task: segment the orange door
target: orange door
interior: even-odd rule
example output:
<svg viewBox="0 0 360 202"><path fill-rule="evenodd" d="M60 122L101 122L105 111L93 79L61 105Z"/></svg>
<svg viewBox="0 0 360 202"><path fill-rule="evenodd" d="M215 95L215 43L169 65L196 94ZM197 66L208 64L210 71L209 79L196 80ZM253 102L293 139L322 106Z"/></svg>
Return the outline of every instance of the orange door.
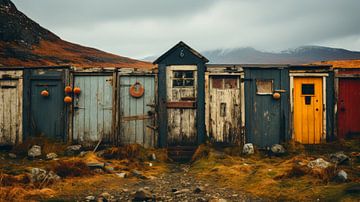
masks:
<svg viewBox="0 0 360 202"><path fill-rule="evenodd" d="M322 78L312 77L295 77L294 80L294 118L293 116L294 124L294 133L295 141L305 144L316 144L320 143L322 135L323 127L323 97L322 82Z"/></svg>

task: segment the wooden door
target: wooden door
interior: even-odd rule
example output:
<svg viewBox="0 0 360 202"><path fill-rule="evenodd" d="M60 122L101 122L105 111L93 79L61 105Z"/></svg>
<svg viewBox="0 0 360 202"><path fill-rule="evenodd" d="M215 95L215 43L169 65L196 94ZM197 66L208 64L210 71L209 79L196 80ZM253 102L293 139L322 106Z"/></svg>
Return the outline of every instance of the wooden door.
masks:
<svg viewBox="0 0 360 202"><path fill-rule="evenodd" d="M316 144L320 143L322 135L323 129L323 89L322 78L306 77L295 77L294 80L294 116L293 120L294 128L294 134L295 140L301 143L306 144Z"/></svg>
<svg viewBox="0 0 360 202"><path fill-rule="evenodd" d="M90 144L95 141L99 141L100 137L104 143L109 142L113 138L112 127L113 120L112 117L112 108L113 110L112 101L113 96L112 79L112 75L76 75L74 78L74 87L78 87L82 90L79 95L74 97L74 107L73 130L73 140L86 144Z"/></svg>
<svg viewBox="0 0 360 202"><path fill-rule="evenodd" d="M54 79L50 78L37 78L31 79L30 84L31 91L30 94L30 110L29 115L30 119L28 124L30 125L30 136L36 136L41 135L51 139L58 139L63 140L65 136L65 118L64 101L63 103L64 95L64 84L63 80ZM47 96L42 96L41 92L45 90L50 94Z"/></svg>
<svg viewBox="0 0 360 202"><path fill-rule="evenodd" d="M241 135L241 125L240 102L240 81L239 76L210 76L210 84L209 101L210 99L209 108L210 122L209 131L209 136L212 142L218 143L233 144L240 144L242 140Z"/></svg>
<svg viewBox="0 0 360 202"><path fill-rule="evenodd" d="M190 146L197 145L196 110L197 81L197 75L196 66L171 66L167 68L167 102L168 124L168 131L167 140L168 146Z"/></svg>
<svg viewBox="0 0 360 202"><path fill-rule="evenodd" d="M338 136L341 138L350 137L354 135L360 135L360 106L359 108L360 100L360 79L341 78L339 81L338 107Z"/></svg>
<svg viewBox="0 0 360 202"><path fill-rule="evenodd" d="M119 116L120 120L120 144L132 144L136 143L144 146L145 147L154 147L156 143L155 142L155 134L154 130L155 122L155 81L154 76L124 76L120 75L119 78L120 91L119 92L120 112ZM144 93L139 97L134 97L129 93L130 87L135 84L140 87L144 88Z"/></svg>
<svg viewBox="0 0 360 202"><path fill-rule="evenodd" d="M22 141L22 98L22 82L17 79L0 79L0 145L12 145L18 143Z"/></svg>

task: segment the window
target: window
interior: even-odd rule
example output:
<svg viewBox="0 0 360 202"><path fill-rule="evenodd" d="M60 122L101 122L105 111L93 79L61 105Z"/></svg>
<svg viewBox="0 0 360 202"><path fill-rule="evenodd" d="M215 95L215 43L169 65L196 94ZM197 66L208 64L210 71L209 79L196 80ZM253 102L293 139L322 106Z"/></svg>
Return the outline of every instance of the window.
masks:
<svg viewBox="0 0 360 202"><path fill-rule="evenodd" d="M260 95L271 95L273 92L273 80L256 80L256 85L257 91L256 93Z"/></svg>
<svg viewBox="0 0 360 202"><path fill-rule="evenodd" d="M238 87L238 77L236 76L213 76L212 79L212 88L221 89L234 89Z"/></svg>
<svg viewBox="0 0 360 202"><path fill-rule="evenodd" d="M173 71L173 87L193 87L194 85L194 71Z"/></svg>
<svg viewBox="0 0 360 202"><path fill-rule="evenodd" d="M302 84L302 95L314 95L314 84Z"/></svg>

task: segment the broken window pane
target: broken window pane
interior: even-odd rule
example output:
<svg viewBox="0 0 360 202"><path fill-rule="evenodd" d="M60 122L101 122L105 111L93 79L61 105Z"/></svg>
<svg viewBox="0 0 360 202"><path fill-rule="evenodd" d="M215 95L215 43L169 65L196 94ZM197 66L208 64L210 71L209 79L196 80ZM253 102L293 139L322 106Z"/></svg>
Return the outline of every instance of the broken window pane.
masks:
<svg viewBox="0 0 360 202"><path fill-rule="evenodd" d="M190 87L194 86L194 71L173 71L173 87Z"/></svg>
<svg viewBox="0 0 360 202"><path fill-rule="evenodd" d="M273 92L273 80L256 80L257 94L272 94Z"/></svg>
<svg viewBox="0 0 360 202"><path fill-rule="evenodd" d="M223 79L220 77L221 78L217 77L213 77L212 80L212 88L222 89L223 87Z"/></svg>
<svg viewBox="0 0 360 202"><path fill-rule="evenodd" d="M235 77L228 77L224 79L225 87L226 89L230 89L237 88L237 80L239 80Z"/></svg>

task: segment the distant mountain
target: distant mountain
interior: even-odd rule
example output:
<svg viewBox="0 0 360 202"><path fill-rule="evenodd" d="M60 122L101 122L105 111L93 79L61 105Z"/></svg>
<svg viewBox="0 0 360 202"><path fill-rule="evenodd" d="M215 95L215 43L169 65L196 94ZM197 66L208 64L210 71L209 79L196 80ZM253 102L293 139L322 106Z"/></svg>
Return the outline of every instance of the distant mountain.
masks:
<svg viewBox="0 0 360 202"><path fill-rule="evenodd" d="M150 63L116 55L108 53L92 48L86 47L65 41L53 33L42 27L18 10L14 4L9 0L0 0L0 66L34 66L57 65L71 65L81 67L112 67L149 68L154 66Z"/></svg>
<svg viewBox="0 0 360 202"><path fill-rule="evenodd" d="M225 64L282 64L303 64L316 62L320 61L337 60L351 60L360 59L360 52L345 50L346 49L333 48L318 46L303 46L295 49L291 49L279 52L270 52L260 51L250 47L243 48L227 49L222 49L200 52L209 59L210 63ZM157 58L154 56L145 58L143 59L147 61L152 61Z"/></svg>

